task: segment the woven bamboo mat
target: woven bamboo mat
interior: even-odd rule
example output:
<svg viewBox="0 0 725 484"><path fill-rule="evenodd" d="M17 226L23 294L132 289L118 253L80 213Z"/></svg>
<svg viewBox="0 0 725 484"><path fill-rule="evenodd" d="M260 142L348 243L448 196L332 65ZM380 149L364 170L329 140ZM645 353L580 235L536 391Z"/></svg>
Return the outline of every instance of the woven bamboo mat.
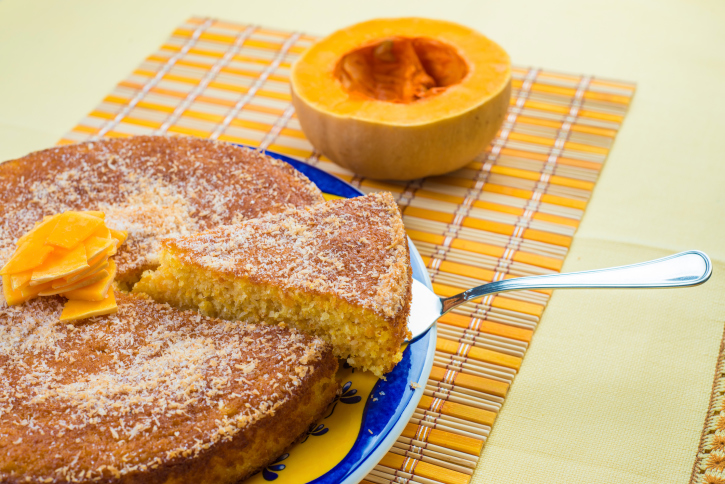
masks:
<svg viewBox="0 0 725 484"><path fill-rule="evenodd" d="M636 88L632 83L551 72L543 69L514 67L513 98L505 124L489 149L459 171L443 176L402 183L379 182L358 177L316 153L301 131L290 102L288 76L291 64L316 38L312 36L203 18L191 18L108 95L101 104L60 141L61 145L99 137L169 133L247 144L294 156L346 180L366 192L385 190L394 193L402 210L407 230L427 264L437 294L447 296L489 281L559 271L600 172ZM418 408L399 440L364 482L382 484L397 482L468 484L547 302L551 291L524 291L491 296L458 308L440 320L435 365Z"/></svg>

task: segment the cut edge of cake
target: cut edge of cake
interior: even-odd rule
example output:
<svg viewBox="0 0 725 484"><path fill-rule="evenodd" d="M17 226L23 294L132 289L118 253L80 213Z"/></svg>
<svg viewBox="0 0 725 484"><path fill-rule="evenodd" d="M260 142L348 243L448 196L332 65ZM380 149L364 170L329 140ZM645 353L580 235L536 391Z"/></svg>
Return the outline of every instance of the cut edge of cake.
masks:
<svg viewBox="0 0 725 484"><path fill-rule="evenodd" d="M392 370L402 358L402 345L408 335L407 318L410 310L412 279L407 239L399 209L391 194L384 192L351 199L334 200L305 209L292 209L282 214L265 216L236 225L219 227L196 235L164 240L160 266L154 271L147 271L133 290L183 309L195 309L206 315L231 320L243 320L274 324L282 322L323 339L332 345L336 356L345 359L351 366L372 372L379 377ZM295 256L317 249L322 252L307 254L305 263L297 260ZM297 264L290 273L284 275L286 264ZM348 280L354 273L360 273L361 282Z"/></svg>

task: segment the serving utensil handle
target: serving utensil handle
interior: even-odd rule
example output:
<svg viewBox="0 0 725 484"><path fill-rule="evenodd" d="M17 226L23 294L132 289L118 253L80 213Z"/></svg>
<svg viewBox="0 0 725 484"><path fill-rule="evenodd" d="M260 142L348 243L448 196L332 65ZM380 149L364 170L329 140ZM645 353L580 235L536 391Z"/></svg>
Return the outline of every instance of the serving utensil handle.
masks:
<svg viewBox="0 0 725 484"><path fill-rule="evenodd" d="M624 266L579 272L525 277L502 280L475 287L457 295L442 300L442 314L463 303L490 294L518 290L577 288L660 288L694 286L706 282L712 273L712 264L710 259L704 252L693 250L650 261Z"/></svg>

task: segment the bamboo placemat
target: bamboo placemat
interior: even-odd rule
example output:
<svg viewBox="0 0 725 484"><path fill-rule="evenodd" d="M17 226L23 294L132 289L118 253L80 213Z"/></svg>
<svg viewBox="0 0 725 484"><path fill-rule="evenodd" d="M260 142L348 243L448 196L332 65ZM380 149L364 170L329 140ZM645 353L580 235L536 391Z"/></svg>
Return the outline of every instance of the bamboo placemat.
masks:
<svg viewBox="0 0 725 484"><path fill-rule="evenodd" d="M537 68L513 67L513 97L506 121L489 149L462 169L448 175L402 183L380 182L357 177L316 153L301 131L290 102L288 79L291 64L316 38L310 35L202 18L191 18L59 142L64 145L99 137L165 133L201 137L251 145L294 156L350 182L365 192L384 190L394 193L403 213L406 228L427 265L437 294L448 296L478 284L512 277L559 272L604 162L634 94L635 84L580 75L561 74ZM458 308L440 320L434 367L417 411L392 449L363 482L381 484L396 482L468 484L547 302L551 291L523 291L490 296Z"/></svg>

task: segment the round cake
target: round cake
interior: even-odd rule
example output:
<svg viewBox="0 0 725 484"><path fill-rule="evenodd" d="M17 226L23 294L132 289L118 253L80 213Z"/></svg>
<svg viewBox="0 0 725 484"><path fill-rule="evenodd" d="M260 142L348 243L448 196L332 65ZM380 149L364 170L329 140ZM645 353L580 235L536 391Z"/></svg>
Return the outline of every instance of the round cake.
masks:
<svg viewBox="0 0 725 484"><path fill-rule="evenodd" d="M11 308L0 295L0 482L227 483L237 482L272 461L316 420L337 393L337 362L329 346L319 339L282 327L229 322L180 311L138 295L117 291L118 313L67 324L58 323L64 299L58 296L41 297ZM308 206L323 200L321 193L306 177L287 165L257 152L222 143L186 138L140 137L92 142L40 151L0 165L0 266L6 262L16 248L15 241L45 216L69 210L99 210L105 212L107 226L130 233L116 256L121 287L130 288L144 270L158 265L159 237L183 235L267 213Z"/></svg>

